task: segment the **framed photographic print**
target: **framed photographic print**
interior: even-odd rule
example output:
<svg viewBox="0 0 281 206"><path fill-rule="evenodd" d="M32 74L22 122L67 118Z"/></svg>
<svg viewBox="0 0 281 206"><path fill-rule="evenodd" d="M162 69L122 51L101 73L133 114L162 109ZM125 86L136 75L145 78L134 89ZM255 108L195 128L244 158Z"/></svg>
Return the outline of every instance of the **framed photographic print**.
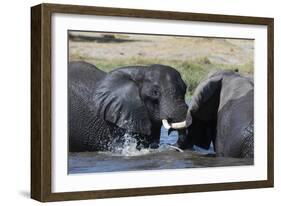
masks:
<svg viewBox="0 0 281 206"><path fill-rule="evenodd" d="M50 4L41 4L31 8L31 129L31 197L42 202L53 201L149 195L272 187L274 178L273 159L274 150L273 135L273 19L269 18L174 12Z"/></svg>

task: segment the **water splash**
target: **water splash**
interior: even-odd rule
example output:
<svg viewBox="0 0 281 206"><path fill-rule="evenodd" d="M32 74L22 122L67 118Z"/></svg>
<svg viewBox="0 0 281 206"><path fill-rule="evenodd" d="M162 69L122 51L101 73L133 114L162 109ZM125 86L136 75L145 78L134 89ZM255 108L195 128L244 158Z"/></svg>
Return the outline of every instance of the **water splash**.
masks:
<svg viewBox="0 0 281 206"><path fill-rule="evenodd" d="M161 135L159 147L156 149L146 148L138 146L138 149L137 146L137 141L138 137L137 134L132 134L126 133L120 137L115 139L114 142L111 142L109 147L111 151L99 152L100 153L105 154L109 156L126 156L124 157L147 155L162 152L168 151L183 152L181 149L174 146L176 143L178 138L178 134L177 131L173 131L168 137L168 131L164 128L162 126L161 131Z"/></svg>
<svg viewBox="0 0 281 206"><path fill-rule="evenodd" d="M139 147L137 150L137 138L132 135L127 133L126 132L122 138L122 142L121 143L119 142L121 141L112 143L111 148L112 148L110 152L112 154L110 155L119 156L136 156L149 154L151 149L147 148Z"/></svg>
<svg viewBox="0 0 281 206"><path fill-rule="evenodd" d="M157 149L145 148L139 145L138 144L137 138L136 136L131 134L126 133L122 136L121 140L119 139L111 144L111 147L110 151L104 152L100 152L108 155L115 156L127 156L129 157L134 156L138 156L151 154L171 150L182 152L180 149L173 146L169 143L160 142L160 144L158 148Z"/></svg>

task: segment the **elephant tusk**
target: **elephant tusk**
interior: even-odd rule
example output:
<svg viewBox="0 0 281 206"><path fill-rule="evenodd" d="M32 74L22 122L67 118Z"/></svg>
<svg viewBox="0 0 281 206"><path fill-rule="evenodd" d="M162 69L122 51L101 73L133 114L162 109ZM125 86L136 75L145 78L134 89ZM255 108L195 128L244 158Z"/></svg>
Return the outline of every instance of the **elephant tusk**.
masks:
<svg viewBox="0 0 281 206"><path fill-rule="evenodd" d="M174 149L179 152L185 152L183 150L178 147L171 145L168 146L173 149Z"/></svg>
<svg viewBox="0 0 281 206"><path fill-rule="evenodd" d="M164 128L168 130L172 128L173 129L181 129L189 127L192 123L192 117L190 113L191 112L188 112L187 117L185 121L173 123L169 124L167 120L165 119L162 120L162 125L163 123Z"/></svg>
<svg viewBox="0 0 281 206"><path fill-rule="evenodd" d="M192 117L189 111L188 111L186 120L181 122L177 122L169 124L167 120L165 119L162 120L162 123L165 128L166 129L168 130L172 128L173 129L183 129L189 127L190 124L191 126L192 122Z"/></svg>
<svg viewBox="0 0 281 206"><path fill-rule="evenodd" d="M162 123L164 127L164 128L168 130L172 128L173 129L179 129L186 128L186 121L174 123L169 124L167 120L165 118L164 120L163 118Z"/></svg>
<svg viewBox="0 0 281 206"><path fill-rule="evenodd" d="M166 119L164 119L163 118L162 123L165 129L169 130L171 127Z"/></svg>
<svg viewBox="0 0 281 206"><path fill-rule="evenodd" d="M171 123L171 128L175 129L179 129L186 128L186 121L182 121L184 122Z"/></svg>

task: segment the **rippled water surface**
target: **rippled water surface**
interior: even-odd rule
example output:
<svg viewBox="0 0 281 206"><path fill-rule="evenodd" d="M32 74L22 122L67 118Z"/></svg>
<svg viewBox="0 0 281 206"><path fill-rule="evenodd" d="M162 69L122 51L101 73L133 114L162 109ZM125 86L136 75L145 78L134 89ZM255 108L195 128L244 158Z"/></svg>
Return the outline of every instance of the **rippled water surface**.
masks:
<svg viewBox="0 0 281 206"><path fill-rule="evenodd" d="M194 151L187 150L183 152L169 146L177 141L177 132L172 132L169 137L166 130L162 129L161 133L160 146L158 149L149 149L135 150L135 141L128 140L127 144L113 153L111 152L93 152L71 153L69 155L68 169L70 174L81 173L107 172L120 171L149 170L191 168L227 166L253 165L253 159L227 158L213 156L214 153L212 148L209 150L204 150L195 146Z"/></svg>

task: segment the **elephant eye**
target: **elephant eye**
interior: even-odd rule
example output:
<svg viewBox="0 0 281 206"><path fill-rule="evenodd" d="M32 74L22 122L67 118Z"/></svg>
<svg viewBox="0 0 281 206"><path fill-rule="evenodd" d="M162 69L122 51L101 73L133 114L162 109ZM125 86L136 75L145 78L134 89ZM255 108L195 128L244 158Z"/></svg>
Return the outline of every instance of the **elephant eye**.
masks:
<svg viewBox="0 0 281 206"><path fill-rule="evenodd" d="M160 95L160 91L158 89L155 89L151 90L151 96L154 98L158 98Z"/></svg>

